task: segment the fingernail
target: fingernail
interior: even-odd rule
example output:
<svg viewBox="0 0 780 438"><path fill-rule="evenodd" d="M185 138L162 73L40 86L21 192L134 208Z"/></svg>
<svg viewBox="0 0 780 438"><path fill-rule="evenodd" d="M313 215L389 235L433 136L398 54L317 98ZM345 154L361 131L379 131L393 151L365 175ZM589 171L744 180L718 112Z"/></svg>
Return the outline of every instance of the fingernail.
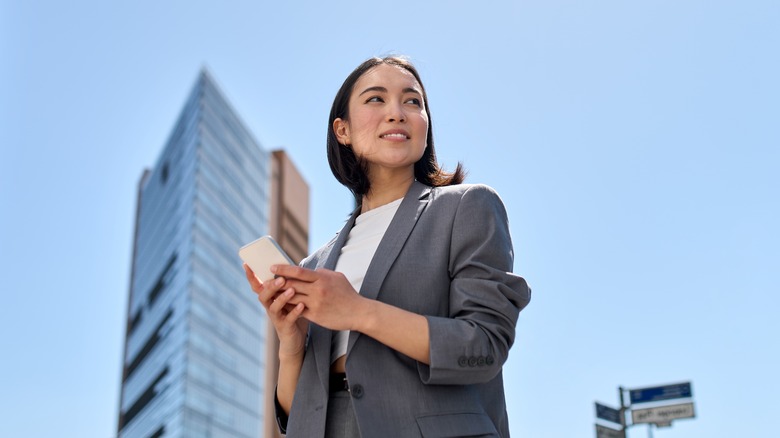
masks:
<svg viewBox="0 0 780 438"><path fill-rule="evenodd" d="M277 286L282 286L284 283L284 279L280 277L274 280L274 284Z"/></svg>

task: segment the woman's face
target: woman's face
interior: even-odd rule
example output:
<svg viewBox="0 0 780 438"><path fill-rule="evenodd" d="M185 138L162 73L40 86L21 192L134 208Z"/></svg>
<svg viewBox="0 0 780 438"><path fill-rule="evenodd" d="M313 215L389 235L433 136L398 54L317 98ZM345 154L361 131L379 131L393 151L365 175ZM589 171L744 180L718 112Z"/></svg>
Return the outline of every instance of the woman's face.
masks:
<svg viewBox="0 0 780 438"><path fill-rule="evenodd" d="M337 119L333 122L334 132L341 143L349 145L355 154L368 162L370 179L378 171L407 172L412 176L414 163L421 158L426 146L426 141L429 124L422 93L422 88L413 75L401 67L385 64L381 64L368 71L356 81L349 102L349 120Z"/></svg>

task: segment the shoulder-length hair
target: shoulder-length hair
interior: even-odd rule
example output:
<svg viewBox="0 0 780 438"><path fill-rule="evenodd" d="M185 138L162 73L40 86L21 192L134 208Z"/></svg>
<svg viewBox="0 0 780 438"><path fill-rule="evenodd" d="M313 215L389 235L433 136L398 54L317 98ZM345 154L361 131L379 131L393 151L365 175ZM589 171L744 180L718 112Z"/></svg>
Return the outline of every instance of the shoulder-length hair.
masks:
<svg viewBox="0 0 780 438"><path fill-rule="evenodd" d="M327 136L327 151L328 161L332 172L338 181L352 192L359 206L362 202L362 197L370 190L370 182L367 175L367 163L363 158L355 155L352 149L339 142L333 129L333 122L338 118L349 121L349 101L353 92L354 85L362 75L378 65L386 64L403 68L414 76L422 90L425 111L428 117L429 125L426 141L426 147L421 158L414 164L414 175L416 180L424 184L435 187L459 184L464 181L465 173L462 164L458 163L454 172L447 172L439 166L436 157L432 129L432 121L426 92L418 72L411 62L401 57L392 56L382 58L374 57L363 62L347 77L335 96L329 116Z"/></svg>

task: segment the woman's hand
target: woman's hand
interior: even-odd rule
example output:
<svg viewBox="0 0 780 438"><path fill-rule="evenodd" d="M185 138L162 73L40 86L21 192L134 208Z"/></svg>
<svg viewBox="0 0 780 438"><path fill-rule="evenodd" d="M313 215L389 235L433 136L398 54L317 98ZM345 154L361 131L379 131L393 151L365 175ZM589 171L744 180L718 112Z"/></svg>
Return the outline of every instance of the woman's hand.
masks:
<svg viewBox="0 0 780 438"><path fill-rule="evenodd" d="M358 319L363 314L360 310L367 300L358 294L344 275L338 272L322 269L316 271L295 266L283 265L273 265L270 270L276 275L284 279L283 289L295 291L294 295L287 299L288 306L305 306L302 312L303 317L319 325L334 330L357 330L359 326Z"/></svg>
<svg viewBox="0 0 780 438"><path fill-rule="evenodd" d="M333 330L350 330L362 333L422 363L430 364L430 346L428 322L425 317L378 301L366 298L357 293L342 273L321 269L315 271L294 266L275 265L270 268L274 274L285 279L284 288L293 289L296 293L287 301L288 305L305 305L302 316L312 322Z"/></svg>
<svg viewBox="0 0 780 438"><path fill-rule="evenodd" d="M243 264L247 279L252 289L258 296L259 300L265 309L275 329L280 341L279 355L281 360L288 358L302 358L308 326L308 321L301 317L304 310L304 303L291 303L291 299L295 296L295 291L289 287L285 287L285 280L280 278L264 283L260 282L248 266Z"/></svg>

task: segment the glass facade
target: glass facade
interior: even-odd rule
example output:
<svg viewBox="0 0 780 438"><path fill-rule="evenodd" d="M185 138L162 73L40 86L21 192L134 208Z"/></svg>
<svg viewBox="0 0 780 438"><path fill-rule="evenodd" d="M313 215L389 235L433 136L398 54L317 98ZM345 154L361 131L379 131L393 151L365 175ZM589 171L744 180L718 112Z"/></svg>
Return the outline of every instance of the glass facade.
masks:
<svg viewBox="0 0 780 438"><path fill-rule="evenodd" d="M258 438L262 431L266 330L266 319L261 307L245 281L237 251L240 246L268 232L270 169L270 153L261 149L221 94L207 72L202 71L168 141L154 168L145 172L139 186L118 430L120 437L132 438L165 437L219 437Z"/></svg>

